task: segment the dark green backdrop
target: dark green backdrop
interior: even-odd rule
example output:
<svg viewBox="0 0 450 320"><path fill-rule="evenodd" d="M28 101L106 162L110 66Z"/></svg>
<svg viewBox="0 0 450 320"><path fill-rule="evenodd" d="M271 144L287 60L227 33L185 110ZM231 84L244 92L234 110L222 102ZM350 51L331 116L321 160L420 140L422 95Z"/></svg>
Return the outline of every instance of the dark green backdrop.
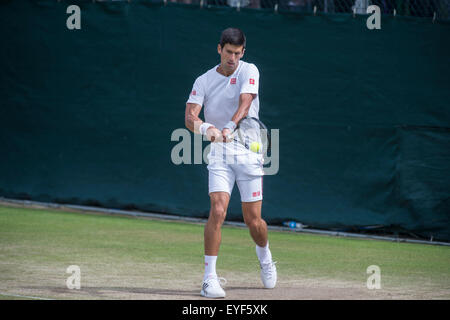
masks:
<svg viewBox="0 0 450 320"><path fill-rule="evenodd" d="M225 9L202 9L185 6L163 6L142 1L106 4L74 1L9 1L0 4L1 67L0 108L0 196L18 198L128 208L202 217L208 215L207 172L205 165L173 165L170 155L175 143L170 140L172 130L184 127L185 103L195 78L219 62L216 49L221 30L229 26L242 27L248 39L245 61L255 63L260 71L261 118L270 128L280 128L280 169L278 174L264 178L263 216L271 224L292 218L317 228L353 230L365 226L379 225L437 239L450 240L450 87L449 83L450 25L432 24L430 20L384 17L381 30L367 30L366 17L346 15L311 16ZM76 3L81 7L81 30L66 29L67 5ZM239 193L235 187L227 219L241 219Z"/></svg>

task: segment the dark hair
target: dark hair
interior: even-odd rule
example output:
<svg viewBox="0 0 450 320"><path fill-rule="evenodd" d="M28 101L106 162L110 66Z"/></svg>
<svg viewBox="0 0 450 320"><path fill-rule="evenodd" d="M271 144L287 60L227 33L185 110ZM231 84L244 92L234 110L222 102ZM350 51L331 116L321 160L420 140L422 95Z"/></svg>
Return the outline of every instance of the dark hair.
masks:
<svg viewBox="0 0 450 320"><path fill-rule="evenodd" d="M227 43L232 45L241 46L245 49L246 43L246 38L244 34L240 29L236 28L227 28L222 32L220 40L220 45L222 49Z"/></svg>

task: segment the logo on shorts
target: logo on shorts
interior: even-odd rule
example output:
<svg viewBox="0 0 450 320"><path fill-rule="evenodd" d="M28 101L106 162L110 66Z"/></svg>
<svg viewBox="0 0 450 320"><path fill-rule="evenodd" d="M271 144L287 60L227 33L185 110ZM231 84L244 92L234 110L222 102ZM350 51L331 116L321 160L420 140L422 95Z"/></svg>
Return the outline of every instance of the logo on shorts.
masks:
<svg viewBox="0 0 450 320"><path fill-rule="evenodd" d="M253 192L252 195L254 197L260 196L260 191L256 191L258 192Z"/></svg>
<svg viewBox="0 0 450 320"><path fill-rule="evenodd" d="M255 83L255 79L251 79L253 78L249 79L249 83L252 85L256 84Z"/></svg>
<svg viewBox="0 0 450 320"><path fill-rule="evenodd" d="M236 78L231 78L230 80L230 84L236 84Z"/></svg>
<svg viewBox="0 0 450 320"><path fill-rule="evenodd" d="M196 90L194 90L191 92L192 93L190 94L195 96L196 94Z"/></svg>

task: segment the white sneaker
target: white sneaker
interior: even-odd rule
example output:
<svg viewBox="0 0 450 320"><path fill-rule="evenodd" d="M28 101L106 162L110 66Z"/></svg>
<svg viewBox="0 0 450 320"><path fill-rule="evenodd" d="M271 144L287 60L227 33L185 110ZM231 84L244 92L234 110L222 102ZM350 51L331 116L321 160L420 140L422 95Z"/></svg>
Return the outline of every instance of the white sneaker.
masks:
<svg viewBox="0 0 450 320"><path fill-rule="evenodd" d="M202 289L200 293L203 296L209 298L223 298L226 296L225 292L221 286L220 282L222 279L224 286L226 283L226 279L215 276L216 277L210 277L204 280L202 284Z"/></svg>
<svg viewBox="0 0 450 320"><path fill-rule="evenodd" d="M261 271L261 279L263 283L265 288L271 289L275 287L277 280L277 272L275 264L278 262L276 262L270 261L272 262L261 264L263 263L260 263Z"/></svg>

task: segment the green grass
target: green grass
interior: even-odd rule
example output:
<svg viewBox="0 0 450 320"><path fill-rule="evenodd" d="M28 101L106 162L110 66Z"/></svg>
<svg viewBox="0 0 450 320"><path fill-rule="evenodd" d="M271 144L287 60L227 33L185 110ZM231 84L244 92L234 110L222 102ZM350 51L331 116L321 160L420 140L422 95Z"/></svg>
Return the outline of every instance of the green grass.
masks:
<svg viewBox="0 0 450 320"><path fill-rule="evenodd" d="M203 225L199 224L142 219L117 216L86 214L50 210L0 207L0 291L2 282L15 283L25 274L28 279L43 278L55 284L50 271L45 271L46 267L53 270L73 264L82 264L99 274L114 276L113 266L130 273L134 266L139 270L139 265L165 266L198 274L203 273ZM296 278L326 279L363 283L367 280L366 268L371 265L378 265L381 269L383 288L408 288L438 290L450 293L450 247L333 237L328 236L269 231L269 240L274 259L278 261L279 272L285 277ZM222 243L217 266L222 273L240 272L247 274L254 273L257 263L254 246L247 229L224 226L222 230ZM160 279L168 279L174 275L161 267Z"/></svg>

